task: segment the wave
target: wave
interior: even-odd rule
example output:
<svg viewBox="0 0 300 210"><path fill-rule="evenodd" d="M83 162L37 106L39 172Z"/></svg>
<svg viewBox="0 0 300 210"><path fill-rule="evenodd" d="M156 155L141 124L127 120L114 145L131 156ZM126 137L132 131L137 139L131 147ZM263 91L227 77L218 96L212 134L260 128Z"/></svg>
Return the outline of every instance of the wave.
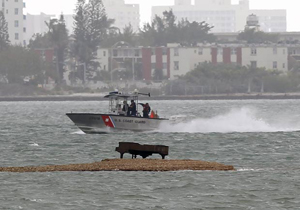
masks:
<svg viewBox="0 0 300 210"><path fill-rule="evenodd" d="M79 130L78 131L71 133L74 134L85 135L85 133L83 131Z"/></svg>
<svg viewBox="0 0 300 210"><path fill-rule="evenodd" d="M183 133L230 133L263 132L287 132L298 131L300 130L300 126L294 125L283 120L273 119L263 119L263 117L257 116L256 110L249 108L242 107L244 108L230 110L228 113L222 114L209 118L200 118L187 120L187 118L182 116L174 116L170 118L170 122L165 123L160 126L158 132L168 133L172 132Z"/></svg>

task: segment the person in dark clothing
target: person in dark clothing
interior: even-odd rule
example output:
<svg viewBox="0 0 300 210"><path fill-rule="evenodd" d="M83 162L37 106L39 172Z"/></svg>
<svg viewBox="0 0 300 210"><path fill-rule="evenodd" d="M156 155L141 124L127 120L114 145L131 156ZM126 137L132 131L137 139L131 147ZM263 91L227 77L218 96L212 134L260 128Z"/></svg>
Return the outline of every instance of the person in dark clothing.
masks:
<svg viewBox="0 0 300 210"><path fill-rule="evenodd" d="M132 116L136 116L137 111L136 110L136 104L133 99L132 101L131 99L131 105L129 107L131 117Z"/></svg>
<svg viewBox="0 0 300 210"><path fill-rule="evenodd" d="M123 108L122 109L123 115L125 115L129 116L129 110L128 112L129 108L127 102L128 101L123 101Z"/></svg>
<svg viewBox="0 0 300 210"><path fill-rule="evenodd" d="M151 110L151 109L148 103L146 103L143 107L143 117L145 118L149 118L149 114Z"/></svg>

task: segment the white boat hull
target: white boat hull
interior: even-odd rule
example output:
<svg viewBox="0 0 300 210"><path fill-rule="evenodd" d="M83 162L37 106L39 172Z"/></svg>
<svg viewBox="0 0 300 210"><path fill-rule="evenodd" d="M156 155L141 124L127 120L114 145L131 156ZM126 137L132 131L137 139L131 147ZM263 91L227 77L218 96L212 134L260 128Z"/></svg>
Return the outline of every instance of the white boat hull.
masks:
<svg viewBox="0 0 300 210"><path fill-rule="evenodd" d="M67 113L66 115L74 122L76 126L82 130L85 133L91 134L92 133L102 133L117 130L143 131L152 131L158 129L161 123L168 119L160 118L146 118L130 116L126 116L106 114L81 113L80 113Z"/></svg>

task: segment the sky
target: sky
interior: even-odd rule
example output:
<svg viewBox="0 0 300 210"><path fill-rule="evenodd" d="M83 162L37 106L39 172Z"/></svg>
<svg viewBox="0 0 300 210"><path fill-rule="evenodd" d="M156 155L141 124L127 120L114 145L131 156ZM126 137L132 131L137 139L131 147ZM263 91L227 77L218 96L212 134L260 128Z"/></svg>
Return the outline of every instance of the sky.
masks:
<svg viewBox="0 0 300 210"><path fill-rule="evenodd" d="M298 8L300 8L300 0L250 0L250 9L286 9L287 11L288 31L300 31L300 23L298 22L300 19L300 13ZM52 14L57 15L62 13L65 14L73 14L77 0L24 0L26 3L26 8L25 13L38 14L42 12L48 14ZM131 4L140 4L140 12L142 24L143 23L150 21L151 13L151 6L172 5L175 0L125 0L126 3ZM232 0L232 3L237 3L239 0Z"/></svg>

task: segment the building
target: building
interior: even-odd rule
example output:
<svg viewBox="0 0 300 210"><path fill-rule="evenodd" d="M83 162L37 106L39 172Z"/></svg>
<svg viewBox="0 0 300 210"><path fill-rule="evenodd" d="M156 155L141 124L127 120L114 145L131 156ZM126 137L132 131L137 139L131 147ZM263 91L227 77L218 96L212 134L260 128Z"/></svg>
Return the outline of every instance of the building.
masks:
<svg viewBox="0 0 300 210"><path fill-rule="evenodd" d="M153 80L156 70L162 71L163 79L175 79L179 76L181 76L196 68L200 64L206 62L216 64L220 63L227 64L234 64L242 66L251 66L255 68L265 68L268 70L278 70L284 72L288 71L289 58L289 54L297 55L299 48L289 53L289 49L287 45L269 45L262 44L258 45L238 44L199 44L194 47L185 47L178 44L170 44L166 47L132 47L128 46L122 47L117 47L110 49L98 49L98 60L101 64L102 70L106 70L112 73L116 71L121 71L125 70L124 64L128 59L134 64L141 63L144 80L150 81Z"/></svg>
<svg viewBox="0 0 300 210"><path fill-rule="evenodd" d="M111 19L115 19L115 21L114 26L118 28L122 31L123 30L125 26L127 26L131 25L133 29L134 32L138 32L139 28L140 21L139 6L138 4L125 4L125 0L103 0L103 2L107 16Z"/></svg>
<svg viewBox="0 0 300 210"><path fill-rule="evenodd" d="M125 26L132 26L134 32L137 32L139 29L140 20L139 11L139 4L125 4L124 0L103 0L103 5L104 3L106 13L108 18L115 19L113 26L118 28L122 31ZM48 29L45 22L49 22L51 18L60 18L55 15L50 15L42 13L38 15L27 14L25 25L26 29L26 33L25 38L27 44L34 34L39 33L44 33L48 31ZM63 14L67 30L68 30L69 34L72 34L74 30L74 14Z"/></svg>
<svg viewBox="0 0 300 210"><path fill-rule="evenodd" d="M173 13L177 18L177 20L187 19L190 21L195 21L200 22L204 21L213 26L212 32L236 32L244 30L245 21L248 15L253 14L257 15L259 20L261 30L268 32L285 32L287 29L286 10L251 10L249 6L249 0L239 0L239 4L231 4L231 0L195 0L195 4L191 4L191 0L175 0L175 4L171 6L156 6L152 7L152 20L156 15L161 16L164 11L172 9Z"/></svg>
<svg viewBox="0 0 300 210"><path fill-rule="evenodd" d="M33 36L35 34L42 34L47 32L48 30L48 28L45 22L50 22L51 19L55 17L55 15L49 15L42 13L38 15L34 15L28 14L26 16L25 24L26 30L25 37L26 43L29 43L29 41Z"/></svg>
<svg viewBox="0 0 300 210"><path fill-rule="evenodd" d="M123 71L130 70L133 72L141 71L144 80L149 81L153 79L156 70L161 71L164 78L169 78L170 74L169 70L171 65L168 65L170 57L169 54L169 49L166 47L154 47L156 48L148 47L132 47L127 45L122 47L118 46L108 49L99 49L97 53L97 58L100 65L101 70L105 70L111 72L111 80L116 80L113 77L116 71L122 72ZM136 80L133 75L132 80ZM140 67L138 70L138 65ZM130 65L127 64L130 63Z"/></svg>
<svg viewBox="0 0 300 210"><path fill-rule="evenodd" d="M288 43L286 44L293 43L300 43L300 32L271 32L267 34L274 35L278 35L278 42L281 43ZM214 35L216 38L218 43L230 43L235 42L233 43L242 42L238 40L238 37L239 33L237 32L234 32L230 33L214 33Z"/></svg>
<svg viewBox="0 0 300 210"><path fill-rule="evenodd" d="M0 8L3 12L5 16L6 20L8 24L8 28L9 38L12 44L15 45L26 45L26 42L24 38L24 33L26 32L26 28L25 28L23 23L24 19L23 12L23 8L25 8L25 3L21 0L1 0Z"/></svg>
<svg viewBox="0 0 300 210"><path fill-rule="evenodd" d="M174 80L177 76L181 76L194 69L200 64L204 62L208 62L214 64L222 63L225 64L234 64L242 66L250 66L256 68L264 68L268 70L278 70L284 72L288 71L288 47L284 45L252 45L242 44L204 45L201 44L196 47L181 47L180 45L176 45L170 46L170 78Z"/></svg>

